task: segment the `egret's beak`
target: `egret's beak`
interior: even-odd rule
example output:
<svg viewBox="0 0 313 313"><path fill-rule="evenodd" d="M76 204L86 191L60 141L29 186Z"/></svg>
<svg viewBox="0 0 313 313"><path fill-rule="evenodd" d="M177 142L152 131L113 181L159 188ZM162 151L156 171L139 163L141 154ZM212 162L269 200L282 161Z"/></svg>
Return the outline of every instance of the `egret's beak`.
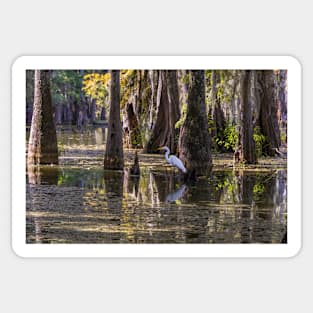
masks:
<svg viewBox="0 0 313 313"><path fill-rule="evenodd" d="M158 150L163 150L163 147L159 147L159 148L156 149Z"/></svg>

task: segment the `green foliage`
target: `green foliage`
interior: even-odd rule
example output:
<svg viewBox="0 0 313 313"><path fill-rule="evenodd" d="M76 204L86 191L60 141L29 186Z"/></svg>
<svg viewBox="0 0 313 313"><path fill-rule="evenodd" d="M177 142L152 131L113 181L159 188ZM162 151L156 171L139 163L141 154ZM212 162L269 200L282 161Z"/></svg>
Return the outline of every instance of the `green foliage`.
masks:
<svg viewBox="0 0 313 313"><path fill-rule="evenodd" d="M287 137L286 133L281 131L280 136L281 142L286 143Z"/></svg>
<svg viewBox="0 0 313 313"><path fill-rule="evenodd" d="M229 151L235 151L236 147L238 144L239 137L239 133L235 125L228 124L222 132L216 136L213 137L213 139L217 145L218 146L224 148ZM210 123L209 126L210 128Z"/></svg>
<svg viewBox="0 0 313 313"><path fill-rule="evenodd" d="M82 82L83 72L79 70L52 70L51 73L51 88L52 100L54 104L67 104L70 102L79 102L81 94L81 86Z"/></svg>
<svg viewBox="0 0 313 313"><path fill-rule="evenodd" d="M86 95L90 97L95 100L97 105L101 106L108 107L109 97L109 93L110 73L90 73L83 76L83 85L82 89ZM120 70L120 79L121 101L121 108L127 102L135 85L136 81L136 70Z"/></svg>
<svg viewBox="0 0 313 313"><path fill-rule="evenodd" d="M234 190L234 185L232 181L231 181L227 178L225 178L225 180L221 182L220 182L215 186L215 190L224 190L226 188L229 193L232 193Z"/></svg>
<svg viewBox="0 0 313 313"><path fill-rule="evenodd" d="M181 82L187 85L190 83L191 79L190 73L186 73L185 75L181 77Z"/></svg>
<svg viewBox="0 0 313 313"><path fill-rule="evenodd" d="M225 139L224 146L227 150L231 150L230 149L234 151L238 143L239 137L239 133L237 130L235 125L232 125L228 124L225 129L224 132L224 137Z"/></svg>
<svg viewBox="0 0 313 313"><path fill-rule="evenodd" d="M256 183L253 188L253 193L255 194L259 194L264 193L265 189L265 188L264 184L260 183Z"/></svg>
<svg viewBox="0 0 313 313"><path fill-rule="evenodd" d="M132 131L130 135L131 145L134 148L138 148L142 147L142 138L141 133L136 131Z"/></svg>
<svg viewBox="0 0 313 313"><path fill-rule="evenodd" d="M265 191L266 189L264 183L260 181L261 182L256 182L253 188L253 196L254 200L256 200L257 201L262 199Z"/></svg>
<svg viewBox="0 0 313 313"><path fill-rule="evenodd" d="M215 70L216 80L216 86L215 84L216 92L216 101L217 101L222 104L226 104L230 105L233 96L233 88L234 80L236 75L235 71L229 70ZM210 86L213 86L213 74L211 70L211 73L207 74L208 80ZM209 99L208 99L211 105L212 105L212 89L209 94Z"/></svg>
<svg viewBox="0 0 313 313"><path fill-rule="evenodd" d="M262 155L262 148L264 145L266 141L266 137L262 134L259 126L254 127L253 138L255 142L257 157L261 157Z"/></svg>
<svg viewBox="0 0 313 313"><path fill-rule="evenodd" d="M120 80L121 96L121 107L123 108L133 93L138 91L134 88L138 86L136 86L137 81L136 79L138 70L121 70Z"/></svg>
<svg viewBox="0 0 313 313"><path fill-rule="evenodd" d="M109 83L110 77L109 73L90 73L92 74L88 74L84 75L83 80L83 84L82 89L86 96L88 96L95 100L97 105L106 107L108 102L109 90Z"/></svg>

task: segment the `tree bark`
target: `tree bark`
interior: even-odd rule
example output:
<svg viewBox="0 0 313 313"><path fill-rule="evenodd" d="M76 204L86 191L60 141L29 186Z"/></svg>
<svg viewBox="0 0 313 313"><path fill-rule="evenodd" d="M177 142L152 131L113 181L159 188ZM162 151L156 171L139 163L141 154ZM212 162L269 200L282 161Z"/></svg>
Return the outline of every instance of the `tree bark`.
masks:
<svg viewBox="0 0 313 313"><path fill-rule="evenodd" d="M262 72L263 84L263 97L261 102L260 117L260 123L262 132L265 136L266 140L262 150L266 155L274 156L276 155L276 151L280 146L280 133L278 121L278 107L276 89L275 73L271 70L266 70Z"/></svg>
<svg viewBox="0 0 313 313"><path fill-rule="evenodd" d="M126 129L123 124L127 145L129 149L130 148L135 148L139 149L142 148L142 139L138 121L137 117L135 114L134 110L133 103L128 102L126 105L125 112L126 110L125 115L126 119L125 124L127 125Z"/></svg>
<svg viewBox="0 0 313 313"><path fill-rule="evenodd" d="M212 73L212 115L213 127L212 131L211 136L217 137L219 141L224 141L224 133L226 122L223 110L222 111L220 100L217 95L217 84L220 80L219 73L219 71L213 70ZM216 148L221 152L225 152L226 150L224 146L216 144Z"/></svg>
<svg viewBox="0 0 313 313"><path fill-rule="evenodd" d="M282 128L286 127L287 123L287 70L280 70L279 73L279 96L278 94L279 100L279 114L280 120L279 118L280 123L280 127Z"/></svg>
<svg viewBox="0 0 313 313"><path fill-rule="evenodd" d="M120 117L120 72L117 70L111 70L110 73L111 77L110 88L110 113L107 139L105 155L104 162L104 168L107 169L117 169L115 170L123 169L124 165L123 149L122 134L122 127Z"/></svg>
<svg viewBox="0 0 313 313"><path fill-rule="evenodd" d="M32 121L29 141L28 148L27 165L31 166L43 164L58 164L58 152L56 130L53 117L51 96L50 89L50 85L49 70L35 70L35 83L34 100Z"/></svg>
<svg viewBox="0 0 313 313"><path fill-rule="evenodd" d="M188 88L189 84L188 80L189 74L189 70L178 70L177 73L178 78L178 82L180 98L180 108L181 110L182 106L187 104Z"/></svg>
<svg viewBox="0 0 313 313"><path fill-rule="evenodd" d="M241 130L240 134L241 150L241 160L248 164L253 164L257 163L257 159L254 139L253 138L253 124L252 119L251 98L250 85L251 75L251 71L247 70L242 72L241 83L240 99L241 105Z"/></svg>
<svg viewBox="0 0 313 313"><path fill-rule="evenodd" d="M26 125L30 125L31 123L33 111L34 95L34 70L26 70Z"/></svg>
<svg viewBox="0 0 313 313"><path fill-rule="evenodd" d="M106 111L104 107L102 107L101 110L100 116L100 120L106 120Z"/></svg>
<svg viewBox="0 0 313 313"><path fill-rule="evenodd" d="M152 132L144 148L145 153L150 153L157 152L157 149L161 146L168 146L172 152L176 152L178 134L175 130L175 125L179 118L179 94L177 82L177 75L176 71L166 71L160 70L156 98L157 115L155 124L153 125Z"/></svg>
<svg viewBox="0 0 313 313"><path fill-rule="evenodd" d="M169 136L168 140L169 144L169 147L174 153L177 149L179 134L179 130L175 128L175 123L179 120L180 116L179 103L179 91L177 79L177 70L166 70L165 75L167 88L169 117Z"/></svg>
<svg viewBox="0 0 313 313"><path fill-rule="evenodd" d="M158 71L156 70L149 70L149 77L151 89L151 99L149 103L149 117L148 126L149 130L152 130L153 129L155 118L156 120L157 103L158 85Z"/></svg>
<svg viewBox="0 0 313 313"><path fill-rule="evenodd" d="M187 172L193 175L198 176L207 174L211 170L212 164L210 145L210 136L208 130L207 114L205 100L205 78L204 71L200 70L192 70L190 73L190 82L188 92L186 118L183 124L180 135L180 156L187 169Z"/></svg>

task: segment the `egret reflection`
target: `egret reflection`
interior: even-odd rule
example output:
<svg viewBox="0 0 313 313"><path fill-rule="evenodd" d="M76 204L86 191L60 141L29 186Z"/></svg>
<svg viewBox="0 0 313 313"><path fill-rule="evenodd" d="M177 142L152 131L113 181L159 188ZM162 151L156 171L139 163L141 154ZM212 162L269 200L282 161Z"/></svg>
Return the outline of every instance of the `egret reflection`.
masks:
<svg viewBox="0 0 313 313"><path fill-rule="evenodd" d="M287 177L286 172L273 174L261 173L222 171L213 172L209 179L201 178L195 186L182 183L180 174L174 169L155 169L143 168L139 176L132 176L129 170L121 171L103 171L102 167L86 168L67 168L45 166L42 171L29 171L27 181L27 222L26 231L28 243L64 242L69 243L268 243L286 242L286 203Z"/></svg>
<svg viewBox="0 0 313 313"><path fill-rule="evenodd" d="M166 202L174 202L178 200L183 197L184 194L186 189L186 185L185 184L183 185L179 188L173 192L169 193L166 197Z"/></svg>

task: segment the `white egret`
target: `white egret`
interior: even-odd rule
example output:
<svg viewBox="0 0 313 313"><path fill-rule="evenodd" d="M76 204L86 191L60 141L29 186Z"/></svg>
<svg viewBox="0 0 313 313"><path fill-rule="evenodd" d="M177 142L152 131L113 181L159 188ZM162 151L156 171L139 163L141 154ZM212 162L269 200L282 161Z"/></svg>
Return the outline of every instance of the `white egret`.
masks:
<svg viewBox="0 0 313 313"><path fill-rule="evenodd" d="M180 159L174 155L169 156L170 152L170 149L166 146L162 147L160 147L159 150L165 150L165 158L168 163L176 167L181 171L184 173L188 172L187 171L185 167Z"/></svg>

